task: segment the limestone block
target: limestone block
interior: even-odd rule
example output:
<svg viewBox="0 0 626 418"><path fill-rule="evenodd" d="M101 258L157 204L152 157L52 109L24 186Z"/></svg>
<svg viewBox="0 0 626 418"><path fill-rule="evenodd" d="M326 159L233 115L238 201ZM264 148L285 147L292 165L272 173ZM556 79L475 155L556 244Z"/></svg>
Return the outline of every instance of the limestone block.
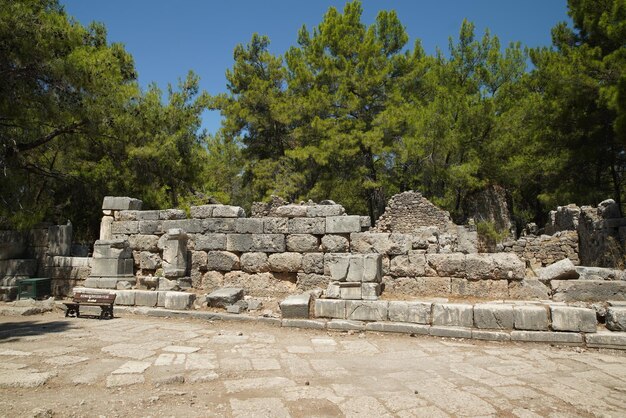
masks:
<svg viewBox="0 0 626 418"><path fill-rule="evenodd" d="M324 234L326 227L326 218L306 218L293 218L288 220L288 232L291 234Z"/></svg>
<svg viewBox="0 0 626 418"><path fill-rule="evenodd" d="M103 200L102 209L105 210L141 210L142 204L143 202L140 200L128 197L105 196Z"/></svg>
<svg viewBox="0 0 626 418"><path fill-rule="evenodd" d="M320 253L307 253L303 255L302 264L302 270L306 273L311 273L324 274L324 254Z"/></svg>
<svg viewBox="0 0 626 418"><path fill-rule="evenodd" d="M269 234L284 234L288 233L288 220L283 217L269 217L267 218L263 218L263 223L264 233Z"/></svg>
<svg viewBox="0 0 626 418"><path fill-rule="evenodd" d="M576 266L576 270L579 274L579 280L626 280L626 270L615 269L609 268L593 267L581 266Z"/></svg>
<svg viewBox="0 0 626 418"><path fill-rule="evenodd" d="M178 229L169 229L166 236L163 253L163 262L162 262L164 273L166 277L180 277L185 276L187 269L187 243L188 237L184 230ZM164 221L167 222L176 222L174 221Z"/></svg>
<svg viewBox="0 0 626 418"><path fill-rule="evenodd" d="M341 297L341 287L340 287L338 282L330 282L324 292L324 296L329 299L340 299Z"/></svg>
<svg viewBox="0 0 626 418"><path fill-rule="evenodd" d="M293 319L285 318L280 321L281 327L290 327L306 329L326 329L326 322L322 320L298 319Z"/></svg>
<svg viewBox="0 0 626 418"><path fill-rule="evenodd" d="M249 253L243 253L240 258L241 269L246 272L250 273L265 272L270 271L270 268L267 254L262 252L251 252Z"/></svg>
<svg viewBox="0 0 626 418"><path fill-rule="evenodd" d="M359 232L361 231L361 227L360 218L358 215L347 215L343 216L330 216L326 217L326 227L325 234L343 234Z"/></svg>
<svg viewBox="0 0 626 418"><path fill-rule="evenodd" d="M451 278L429 277L406 277L394 278L390 276L386 276L382 278L385 286L385 293L397 295L424 296L446 297L450 295L451 291Z"/></svg>
<svg viewBox="0 0 626 418"><path fill-rule="evenodd" d="M165 300L166 294L169 292L165 291L157 291L158 295L157 303L157 307L165 307Z"/></svg>
<svg viewBox="0 0 626 418"><path fill-rule="evenodd" d="M371 321L383 321L387 320L388 312L388 301L346 301L346 319L352 320Z"/></svg>
<svg viewBox="0 0 626 418"><path fill-rule="evenodd" d="M114 221L111 225L111 231L112 235L121 234L137 234L139 231L139 221Z"/></svg>
<svg viewBox="0 0 626 418"><path fill-rule="evenodd" d="M374 253L387 254L390 246L390 233L379 233L365 232L363 233L354 233L350 234L350 245L352 253Z"/></svg>
<svg viewBox="0 0 626 418"><path fill-rule="evenodd" d="M136 294L134 290L116 290L115 306L116 305L131 306L135 305L135 298Z"/></svg>
<svg viewBox="0 0 626 418"><path fill-rule="evenodd" d="M159 277L158 280L158 290L165 291L170 291L179 290L180 288L179 284L178 284L177 280L171 280L164 277Z"/></svg>
<svg viewBox="0 0 626 418"><path fill-rule="evenodd" d="M514 325L514 316L513 305L505 304L476 304L474 307L474 327L482 329L513 329Z"/></svg>
<svg viewBox="0 0 626 418"><path fill-rule="evenodd" d="M467 273L466 264L466 255L459 253L453 253L449 254L427 254L426 257L428 263L431 268L435 270L440 277L465 277Z"/></svg>
<svg viewBox="0 0 626 418"><path fill-rule="evenodd" d="M208 271L202 275L201 284L200 286L202 290L212 291L219 288L223 286L224 282L224 276L222 273L215 271Z"/></svg>
<svg viewBox="0 0 626 418"><path fill-rule="evenodd" d="M251 234L226 234L226 250L230 251L239 252L248 252L252 251L253 245L253 240Z"/></svg>
<svg viewBox="0 0 626 418"><path fill-rule="evenodd" d="M428 302L417 302L395 301L390 301L388 307L388 315L389 321L402 322L409 322L421 324L431 324L431 313L432 303Z"/></svg>
<svg viewBox="0 0 626 418"><path fill-rule="evenodd" d="M514 328L520 330L534 330L541 331L548 330L549 324L549 317L548 310L545 306L539 305L521 305L517 306L514 306Z"/></svg>
<svg viewBox="0 0 626 418"><path fill-rule="evenodd" d="M114 220L113 216L103 216L101 221L99 239L102 240L110 240L112 237L112 224Z"/></svg>
<svg viewBox="0 0 626 418"><path fill-rule="evenodd" d="M349 247L350 245L348 240L346 237L339 235L327 235L322 236L321 242L322 246L322 251L331 253L338 252L345 252L349 251Z"/></svg>
<svg viewBox="0 0 626 418"><path fill-rule="evenodd" d="M119 220L125 221L128 220L130 221L134 220L138 221L145 220L159 220L159 210L138 211L140 210L123 210L118 213L119 217Z"/></svg>
<svg viewBox="0 0 626 418"><path fill-rule="evenodd" d="M147 291L135 290L135 305L138 306L156 307L158 300L158 292L154 291Z"/></svg>
<svg viewBox="0 0 626 418"><path fill-rule="evenodd" d="M239 259L236 254L226 251L209 251L207 254L207 270L226 271L237 270L240 268L240 264Z"/></svg>
<svg viewBox="0 0 626 418"><path fill-rule="evenodd" d="M345 281L348 273L348 269L350 264L350 256L347 254L328 254L330 253L324 255L324 271L335 281Z"/></svg>
<svg viewBox="0 0 626 418"><path fill-rule="evenodd" d="M235 233L252 234L250 233L258 234L262 234L264 231L264 226L263 219L259 218L240 218L235 221Z"/></svg>
<svg viewBox="0 0 626 418"><path fill-rule="evenodd" d="M317 204L319 205L307 206L307 210L306 217L320 217L339 216L345 214L345 209L340 205L335 204L325 205Z"/></svg>
<svg viewBox="0 0 626 418"><path fill-rule="evenodd" d="M252 234L252 251L272 253L277 253L284 252L286 248L285 243L285 236L282 234Z"/></svg>
<svg viewBox="0 0 626 418"><path fill-rule="evenodd" d="M72 236L72 225L55 225L48 228L48 245L47 254L51 256L59 255L60 256L69 256L71 252Z"/></svg>
<svg viewBox="0 0 626 418"><path fill-rule="evenodd" d="M241 218L245 217L245 212L243 208L237 206L221 205L216 205L213 210L212 217L217 218Z"/></svg>
<svg viewBox="0 0 626 418"><path fill-rule="evenodd" d="M466 304L438 303L434 303L432 313L432 325L448 326L473 327L473 309L472 305Z"/></svg>
<svg viewBox="0 0 626 418"><path fill-rule="evenodd" d="M191 218L195 218L199 219L210 218L213 216L213 209L219 205L211 204L206 205L194 206L190 206L190 214Z"/></svg>
<svg viewBox="0 0 626 418"><path fill-rule="evenodd" d="M406 255L398 255L391 258L390 269L390 274L397 277L418 276L425 276L426 259L426 255L412 250Z"/></svg>
<svg viewBox="0 0 626 418"><path fill-rule="evenodd" d="M315 289L326 289L331 279L327 276L322 275L313 273L309 274L305 273L297 273L296 285L298 290L301 291L307 291Z"/></svg>
<svg viewBox="0 0 626 418"><path fill-rule="evenodd" d="M525 264L515 253L496 253L492 254L466 254L466 261L467 278L472 279L499 279L520 280L525 277Z"/></svg>
<svg viewBox="0 0 626 418"><path fill-rule="evenodd" d="M207 271L208 256L205 251L191 251L191 267L192 271L198 270L201 271Z"/></svg>
<svg viewBox="0 0 626 418"><path fill-rule="evenodd" d="M207 251L214 250L227 250L227 235L220 233L207 233L205 234L197 234L193 235L194 246L195 250Z"/></svg>
<svg viewBox="0 0 626 418"><path fill-rule="evenodd" d="M382 278L382 256L379 254L367 254L365 255L352 255L351 258L359 257L363 259L363 272L361 278L361 282L369 282L380 283Z"/></svg>
<svg viewBox="0 0 626 418"><path fill-rule="evenodd" d="M159 237L155 235L136 234L129 237L129 245L132 250L148 251L154 252L158 251L158 243Z"/></svg>
<svg viewBox="0 0 626 418"><path fill-rule="evenodd" d="M202 222L203 230L208 233L234 233L236 220L235 218L211 218L207 219L203 219Z"/></svg>
<svg viewBox="0 0 626 418"><path fill-rule="evenodd" d="M594 309L581 308L566 306L551 306L552 329L555 331L562 331L585 332L592 333L596 332L596 314Z"/></svg>
<svg viewBox="0 0 626 418"><path fill-rule="evenodd" d="M291 234L286 236L286 245L287 251L304 253L311 252L315 252L319 251L319 244L318 239L316 236L308 234Z"/></svg>
<svg viewBox="0 0 626 418"><path fill-rule="evenodd" d="M573 333L538 331L511 331L511 341L535 342L552 343L556 344L575 345L579 345L583 343L583 339L581 334Z"/></svg>
<svg viewBox="0 0 626 418"><path fill-rule="evenodd" d="M372 228L371 220L372 219L368 216L360 216L361 230L362 231L367 231L371 226Z"/></svg>
<svg viewBox="0 0 626 418"><path fill-rule="evenodd" d="M340 298L346 300L362 300L362 288L360 282L339 282L340 292Z"/></svg>
<svg viewBox="0 0 626 418"><path fill-rule="evenodd" d="M132 252L129 246L128 241L124 240L97 240L94 244L93 258L107 258L124 259L132 257Z"/></svg>
<svg viewBox="0 0 626 418"><path fill-rule="evenodd" d="M105 276L117 277L120 276L132 276L134 272L133 265L133 259L117 259L95 258L92 261L92 268L91 275L96 277Z"/></svg>
<svg viewBox="0 0 626 418"><path fill-rule="evenodd" d="M205 220L197 219L179 219L175 220L164 220L162 223L162 227L164 231L168 231L171 229L179 229L187 233L193 234L197 233L201 233L205 231L204 224Z"/></svg>
<svg viewBox="0 0 626 418"><path fill-rule="evenodd" d="M178 209L167 209L163 210L159 210L159 219L162 220L181 220L186 219L186 214L184 210ZM186 231L189 232L191 231Z"/></svg>
<svg viewBox="0 0 626 418"><path fill-rule="evenodd" d="M116 289L121 290L129 290L132 288L132 284L128 281L122 280L123 281L118 281L116 284Z"/></svg>
<svg viewBox="0 0 626 418"><path fill-rule="evenodd" d="M509 299L508 288L508 280L480 280L474 281L461 278L451 278L451 295L463 297L469 297L485 299Z"/></svg>
<svg viewBox="0 0 626 418"><path fill-rule="evenodd" d="M276 216L281 217L286 217L290 218L299 217L307 217L308 207L303 205L285 205L277 208L274 212Z"/></svg>
<svg viewBox="0 0 626 418"><path fill-rule="evenodd" d="M446 326L438 326L434 325L429 328L429 335L433 336L451 338L472 338L472 334L473 330L469 328L464 327Z"/></svg>
<svg viewBox="0 0 626 418"><path fill-rule="evenodd" d="M622 332L614 332L606 331L592 334L585 335L585 340L588 347L602 348L619 349L623 350L626 345L626 333Z"/></svg>
<svg viewBox="0 0 626 418"><path fill-rule="evenodd" d="M511 281L509 284L509 296L511 299L528 300L545 300L550 299L550 295L551 291L550 288L540 281L536 279L525 279L520 281Z"/></svg>
<svg viewBox="0 0 626 418"><path fill-rule="evenodd" d="M216 307L225 307L233 304L243 298L244 292L243 288L230 288L226 287L214 291L207 296L207 301L209 306Z"/></svg>
<svg viewBox="0 0 626 418"><path fill-rule="evenodd" d="M37 269L37 264L36 260L32 259L12 259L10 260L0 260L0 277L9 276L34 276Z"/></svg>
<svg viewBox="0 0 626 418"><path fill-rule="evenodd" d="M293 252L287 252L283 253L278 253L269 255L269 260L270 270L274 272L298 272L302 267L302 254Z"/></svg>
<svg viewBox="0 0 626 418"><path fill-rule="evenodd" d="M283 318L309 318L309 311L311 300L311 296L308 292L304 294L296 295L292 295L283 300L279 305Z"/></svg>
<svg viewBox="0 0 626 418"><path fill-rule="evenodd" d="M553 300L562 302L585 301L589 302L613 300L626 300L626 281L583 280L554 280L550 283L553 291Z"/></svg>
<svg viewBox="0 0 626 418"><path fill-rule="evenodd" d="M243 312L244 311L244 307L240 305L230 305L226 307L226 312L228 313L235 314L239 314Z"/></svg>
<svg viewBox="0 0 626 418"><path fill-rule="evenodd" d="M478 236L477 231L473 231L464 226L457 226L457 251L467 254L473 254L478 253L477 244L478 246Z"/></svg>
<svg viewBox="0 0 626 418"><path fill-rule="evenodd" d="M162 223L161 221L139 221L139 234L155 235L153 234L159 235L163 234Z"/></svg>
<svg viewBox="0 0 626 418"><path fill-rule="evenodd" d="M144 270L155 270L161 267L162 262L161 257L157 254L145 251L141 251L139 257L139 265L140 269Z"/></svg>
<svg viewBox="0 0 626 418"><path fill-rule="evenodd" d="M364 262L363 257L351 255L347 258L349 259L349 264L346 279L347 282L361 282L364 272Z"/></svg>
<svg viewBox="0 0 626 418"><path fill-rule="evenodd" d="M319 318L329 318L346 319L346 300L320 299L315 299L315 316Z"/></svg>
<svg viewBox="0 0 626 418"><path fill-rule="evenodd" d="M191 293L179 292L166 292L165 297L165 301L164 306L166 309L179 310L186 310L191 308L195 299L195 294Z"/></svg>
<svg viewBox="0 0 626 418"><path fill-rule="evenodd" d="M361 283L361 298L364 300L377 300L381 294L381 283Z"/></svg>
<svg viewBox="0 0 626 418"><path fill-rule="evenodd" d="M626 331L626 307L608 307L606 314L606 326L608 330L615 331Z"/></svg>
<svg viewBox="0 0 626 418"><path fill-rule="evenodd" d="M348 331L365 331L365 323L361 321L352 321L340 319L332 319L327 324L327 329L331 330Z"/></svg>
<svg viewBox="0 0 626 418"><path fill-rule="evenodd" d="M91 263L91 257L81 257L59 256L51 257L51 265L57 267L89 267Z"/></svg>
<svg viewBox="0 0 626 418"><path fill-rule="evenodd" d="M281 297L285 297L296 292L296 286L294 278L295 274L277 273L261 273L251 274L240 271L233 271L224 274L224 285L230 287L241 287L245 289L246 294L257 297L266 296L270 296L274 298Z"/></svg>
<svg viewBox="0 0 626 418"><path fill-rule="evenodd" d="M577 272L576 267L571 260L566 258L546 267L540 268L537 273L539 280L546 281L557 280L576 279L579 277L579 273Z"/></svg>

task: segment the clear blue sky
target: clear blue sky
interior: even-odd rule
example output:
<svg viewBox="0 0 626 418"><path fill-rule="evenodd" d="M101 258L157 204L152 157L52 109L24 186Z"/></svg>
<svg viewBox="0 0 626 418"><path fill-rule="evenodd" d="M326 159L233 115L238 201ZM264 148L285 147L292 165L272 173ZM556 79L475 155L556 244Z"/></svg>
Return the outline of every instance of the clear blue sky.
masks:
<svg viewBox="0 0 626 418"><path fill-rule="evenodd" d="M309 29L320 23L326 10L333 5L341 11L346 2L331 0L148 0L60 0L67 12L85 25L95 20L105 24L110 42L122 42L134 57L140 83L144 87L155 81L164 92L168 83L174 84L191 69L200 76L201 88L214 95L226 90L225 70L233 65L232 51L238 43L247 43L255 32L270 36L272 53L281 54L296 43L297 31L304 23ZM457 36L462 20L466 18L476 24L477 35L481 35L486 28L499 37L503 46L516 40L529 47L550 45L550 30L558 21L569 21L565 0L364 0L362 4L364 9L363 20L366 24L372 23L378 11L395 9L409 36L409 45L419 38L426 52L432 55L438 47L446 51L449 36ZM218 112L204 112L203 125L210 133L219 129L220 117Z"/></svg>

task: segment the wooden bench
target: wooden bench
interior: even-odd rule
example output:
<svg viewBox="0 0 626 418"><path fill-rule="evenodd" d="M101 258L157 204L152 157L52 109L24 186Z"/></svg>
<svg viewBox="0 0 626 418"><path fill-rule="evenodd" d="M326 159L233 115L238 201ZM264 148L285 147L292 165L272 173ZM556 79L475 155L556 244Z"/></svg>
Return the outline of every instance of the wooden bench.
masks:
<svg viewBox="0 0 626 418"><path fill-rule="evenodd" d="M80 306L98 306L101 308L100 319L109 319L113 318L113 305L117 294L109 294L87 293L78 292L74 294L72 302L67 302L63 304L67 306L66 310L65 317L71 316L80 317Z"/></svg>

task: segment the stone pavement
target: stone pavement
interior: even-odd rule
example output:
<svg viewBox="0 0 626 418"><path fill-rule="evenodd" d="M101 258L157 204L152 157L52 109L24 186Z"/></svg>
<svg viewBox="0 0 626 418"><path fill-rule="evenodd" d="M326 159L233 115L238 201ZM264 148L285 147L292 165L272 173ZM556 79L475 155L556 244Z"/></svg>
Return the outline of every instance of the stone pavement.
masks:
<svg viewBox="0 0 626 418"><path fill-rule="evenodd" d="M337 416L379 417L476 416L560 417L571 416L626 416L626 353L524 343L503 343L375 333L348 333L280 328L268 324L153 318L128 315L108 321L83 318L64 318L57 312L28 318L0 317L0 416L232 416L236 417Z"/></svg>

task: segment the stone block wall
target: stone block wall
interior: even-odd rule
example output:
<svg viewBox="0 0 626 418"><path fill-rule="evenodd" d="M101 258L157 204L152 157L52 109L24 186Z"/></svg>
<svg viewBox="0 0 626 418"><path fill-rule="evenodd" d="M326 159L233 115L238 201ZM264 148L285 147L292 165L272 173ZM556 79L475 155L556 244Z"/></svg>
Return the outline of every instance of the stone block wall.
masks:
<svg viewBox="0 0 626 418"><path fill-rule="evenodd" d="M541 236L530 235L524 236L517 240L513 241L507 241L503 243L504 252L517 254L522 260L526 261L528 267L535 268L548 266L558 261L568 258L576 265L580 264L578 245L578 233L575 231L563 231L557 232L553 235L539 235Z"/></svg>

